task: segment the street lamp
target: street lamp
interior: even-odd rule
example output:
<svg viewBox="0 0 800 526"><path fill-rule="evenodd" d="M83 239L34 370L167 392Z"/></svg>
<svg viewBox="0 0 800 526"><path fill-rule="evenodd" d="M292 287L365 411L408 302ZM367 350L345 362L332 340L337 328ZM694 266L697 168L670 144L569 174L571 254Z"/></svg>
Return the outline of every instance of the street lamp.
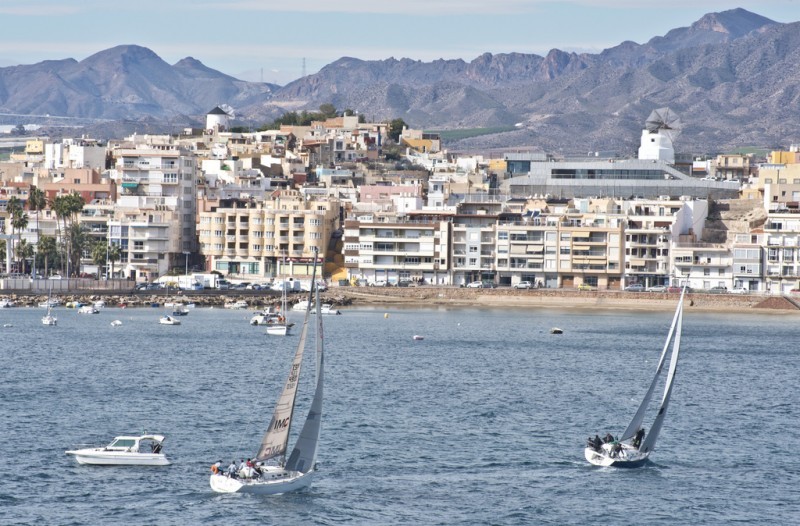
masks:
<svg viewBox="0 0 800 526"><path fill-rule="evenodd" d="M190 253L189 251L184 251L182 252L185 256L185 275L188 275L188 257Z"/></svg>

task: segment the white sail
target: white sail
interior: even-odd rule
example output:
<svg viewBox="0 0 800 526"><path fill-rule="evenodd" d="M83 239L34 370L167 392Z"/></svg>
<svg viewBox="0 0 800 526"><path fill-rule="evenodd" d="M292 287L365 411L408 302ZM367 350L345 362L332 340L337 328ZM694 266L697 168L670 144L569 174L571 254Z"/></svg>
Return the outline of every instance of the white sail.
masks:
<svg viewBox="0 0 800 526"><path fill-rule="evenodd" d="M678 356L680 349L680 344L682 329L682 306L679 310L679 316L675 338L673 344L673 348L670 360L670 365L663 396L658 412L650 431L645 438L639 449L644 453L649 453L654 447L665 418L670 399L677 367Z"/></svg>
<svg viewBox="0 0 800 526"><path fill-rule="evenodd" d="M316 351L317 361L316 388L307 418L287 463L286 469L306 473L314 468L321 428L322 403L323 399L324 353L324 339L322 323L320 312L319 291L316 295L317 320L316 331ZM317 289L313 284L312 288Z"/></svg>
<svg viewBox="0 0 800 526"><path fill-rule="evenodd" d="M292 365L283 390L277 401L271 420L256 456L256 461L263 461L280 456L285 456L292 422L304 351L308 333L308 327L311 311L307 311L305 315L298 345ZM312 272L312 282L316 275L316 259Z"/></svg>
<svg viewBox="0 0 800 526"><path fill-rule="evenodd" d="M641 402L637 411L628 426L623 433L620 439L623 441L632 438L640 428L661 374L670 343L672 342L675 330L679 317L682 312L685 287L681 293L680 297L667 338L664 344L657 367L655 375L645 396Z"/></svg>

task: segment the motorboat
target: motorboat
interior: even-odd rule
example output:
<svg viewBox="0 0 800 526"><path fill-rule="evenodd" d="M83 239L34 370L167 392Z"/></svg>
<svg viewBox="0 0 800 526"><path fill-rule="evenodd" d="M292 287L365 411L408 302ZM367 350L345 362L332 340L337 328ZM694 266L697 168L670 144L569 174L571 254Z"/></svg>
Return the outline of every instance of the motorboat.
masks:
<svg viewBox="0 0 800 526"><path fill-rule="evenodd" d="M113 327L117 327L122 325L122 321L120 320L113 320L110 325Z"/></svg>
<svg viewBox="0 0 800 526"><path fill-rule="evenodd" d="M550 331L551 334L556 334L558 335L563 334L563 330L557 327L553 327Z"/></svg>
<svg viewBox="0 0 800 526"><path fill-rule="evenodd" d="M420 335L414 335L412 339L416 341L419 341L424 340L424 336Z"/></svg>
<svg viewBox="0 0 800 526"><path fill-rule="evenodd" d="M339 315L342 313L338 309L334 308L332 304L326 303L320 305L319 313L323 315ZM301 301L293 305L292 310L297 311L304 312L309 310L309 301ZM312 314L317 314L316 308L315 310L312 305L310 310Z"/></svg>
<svg viewBox="0 0 800 526"><path fill-rule="evenodd" d="M79 464L96 465L125 465L148 466L168 466L170 462L162 451L165 436L160 435L143 435L139 436L118 436L108 445L104 447L69 450L64 453L74 456Z"/></svg>
<svg viewBox="0 0 800 526"><path fill-rule="evenodd" d="M172 308L172 316L185 316L189 314L189 310L188 309L184 304L180 303L175 303Z"/></svg>
<svg viewBox="0 0 800 526"><path fill-rule="evenodd" d="M106 307L106 305L105 301L101 300L97 300L99 301L95 301L93 305L95 309L102 309Z"/></svg>
<svg viewBox="0 0 800 526"><path fill-rule="evenodd" d="M247 302L243 300L238 300L240 301L226 303L224 306L225 308L230 309L238 310L247 309L249 306Z"/></svg>
<svg viewBox="0 0 800 526"><path fill-rule="evenodd" d="M92 305L83 305L78 309L78 313L81 314L99 314L99 310Z"/></svg>
<svg viewBox="0 0 800 526"><path fill-rule="evenodd" d="M0 298L0 308L10 308L15 306L15 303L11 300L7 298Z"/></svg>
<svg viewBox="0 0 800 526"><path fill-rule="evenodd" d="M60 306L61 304L60 300L56 298L52 298L38 304L39 308L51 308Z"/></svg>
<svg viewBox="0 0 800 526"><path fill-rule="evenodd" d="M164 315L159 319L159 323L163 325L180 325L181 323L179 320L172 316L168 315Z"/></svg>

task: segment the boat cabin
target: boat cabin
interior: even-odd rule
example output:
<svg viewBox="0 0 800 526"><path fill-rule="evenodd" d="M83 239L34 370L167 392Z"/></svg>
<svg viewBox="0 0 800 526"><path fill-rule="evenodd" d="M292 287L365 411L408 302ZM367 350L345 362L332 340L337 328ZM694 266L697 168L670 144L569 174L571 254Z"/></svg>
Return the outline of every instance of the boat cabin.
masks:
<svg viewBox="0 0 800 526"><path fill-rule="evenodd" d="M163 446L164 436L156 435L147 435L139 437L125 436L115 437L113 441L103 449L110 451L140 452L140 448L145 447L141 452L156 453L160 453Z"/></svg>

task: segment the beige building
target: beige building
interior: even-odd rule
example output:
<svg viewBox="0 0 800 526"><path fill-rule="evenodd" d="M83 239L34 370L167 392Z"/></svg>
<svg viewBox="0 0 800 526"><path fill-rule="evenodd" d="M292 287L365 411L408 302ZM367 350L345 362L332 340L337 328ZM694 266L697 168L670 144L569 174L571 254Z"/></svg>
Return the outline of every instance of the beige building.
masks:
<svg viewBox="0 0 800 526"><path fill-rule="evenodd" d="M206 258L206 271L215 270L227 275L239 278L263 279L280 275L309 276L311 272L315 248L325 257L333 233L339 228L340 204L336 199L305 200L301 193L295 190L276 191L272 198L248 207L217 208L211 211L200 212L198 229L201 254ZM285 258L288 268L281 266Z"/></svg>

